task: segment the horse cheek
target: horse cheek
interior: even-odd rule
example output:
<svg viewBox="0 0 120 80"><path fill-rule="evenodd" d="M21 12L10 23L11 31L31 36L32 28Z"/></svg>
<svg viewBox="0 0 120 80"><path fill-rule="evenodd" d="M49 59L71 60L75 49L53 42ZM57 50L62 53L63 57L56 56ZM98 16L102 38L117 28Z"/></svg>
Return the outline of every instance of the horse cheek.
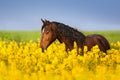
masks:
<svg viewBox="0 0 120 80"><path fill-rule="evenodd" d="M40 43L40 47L43 48L44 44L44 41L42 36Z"/></svg>
<svg viewBox="0 0 120 80"><path fill-rule="evenodd" d="M45 34L42 34L40 44L41 49L42 48L46 47L46 43L47 39Z"/></svg>

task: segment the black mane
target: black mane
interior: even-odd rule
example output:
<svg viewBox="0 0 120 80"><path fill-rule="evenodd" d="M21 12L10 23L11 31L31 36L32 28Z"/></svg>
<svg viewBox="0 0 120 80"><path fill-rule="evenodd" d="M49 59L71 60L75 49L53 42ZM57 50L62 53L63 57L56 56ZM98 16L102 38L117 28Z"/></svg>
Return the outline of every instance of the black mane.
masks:
<svg viewBox="0 0 120 80"><path fill-rule="evenodd" d="M56 22L52 22L55 23L57 26L59 34L61 34L66 37L70 37L68 38L72 41L80 42L81 41L82 43L84 38L85 40L85 35L84 34L80 32L76 29L73 28L68 25L66 25L62 23Z"/></svg>

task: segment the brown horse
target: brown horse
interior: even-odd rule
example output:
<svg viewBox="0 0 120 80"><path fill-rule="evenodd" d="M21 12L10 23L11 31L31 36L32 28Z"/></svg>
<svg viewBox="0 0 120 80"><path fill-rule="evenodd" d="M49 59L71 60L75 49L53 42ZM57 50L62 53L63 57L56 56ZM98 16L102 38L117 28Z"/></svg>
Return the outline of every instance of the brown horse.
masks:
<svg viewBox="0 0 120 80"><path fill-rule="evenodd" d="M59 43L63 43L63 42L65 43L66 51L71 50L74 48L74 42L78 43L77 44L77 52L80 47L82 50L83 51L85 44L88 48L88 50L91 50L92 47L96 45L98 45L101 51L106 52L109 48L110 50L110 46L107 40L101 35L97 35L97 34L86 36L82 33L77 30L62 23L56 22L51 22L47 20L42 20L41 18L41 20L43 23L41 30L42 34L41 38L40 47L41 47L43 52L44 52L44 50L48 48L49 45L57 39L61 42Z"/></svg>

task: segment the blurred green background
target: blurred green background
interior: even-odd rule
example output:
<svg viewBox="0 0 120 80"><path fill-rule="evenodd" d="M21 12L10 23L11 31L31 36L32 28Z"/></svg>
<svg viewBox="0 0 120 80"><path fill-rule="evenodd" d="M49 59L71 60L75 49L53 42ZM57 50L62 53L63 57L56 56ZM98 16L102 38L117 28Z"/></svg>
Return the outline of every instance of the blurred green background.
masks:
<svg viewBox="0 0 120 80"><path fill-rule="evenodd" d="M2 40L9 41L13 41L13 40L18 42L23 41L25 41L26 42L31 40L36 42L39 38L40 40L41 34L41 32L39 31L0 31L0 37ZM100 34L104 36L108 39L109 42L115 42L120 41L120 31L82 31L82 33L86 35L95 34Z"/></svg>

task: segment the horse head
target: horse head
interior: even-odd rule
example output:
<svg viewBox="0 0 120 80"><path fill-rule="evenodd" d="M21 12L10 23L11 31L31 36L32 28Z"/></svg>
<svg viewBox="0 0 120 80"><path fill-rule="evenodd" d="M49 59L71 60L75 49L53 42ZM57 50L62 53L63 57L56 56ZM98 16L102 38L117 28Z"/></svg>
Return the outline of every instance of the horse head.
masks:
<svg viewBox="0 0 120 80"><path fill-rule="evenodd" d="M43 24L41 30L41 35L42 33L41 37L40 46L42 48L42 52L44 52L44 50L48 48L48 47L52 42L56 40L57 36L56 31L56 25L53 23L47 20L45 20L41 19L41 20Z"/></svg>

